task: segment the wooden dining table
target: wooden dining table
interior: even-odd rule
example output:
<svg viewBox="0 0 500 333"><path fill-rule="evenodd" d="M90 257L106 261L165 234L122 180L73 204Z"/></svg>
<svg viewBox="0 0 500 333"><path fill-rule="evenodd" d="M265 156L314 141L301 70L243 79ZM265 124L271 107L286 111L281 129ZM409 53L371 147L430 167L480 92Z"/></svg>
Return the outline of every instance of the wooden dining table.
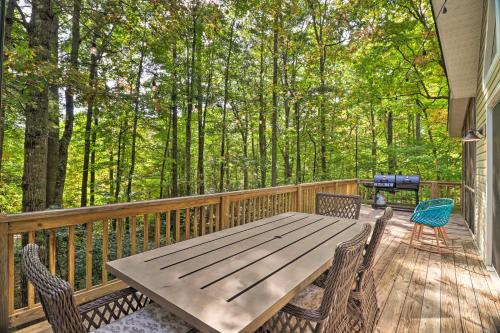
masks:
<svg viewBox="0 0 500 333"><path fill-rule="evenodd" d="M253 332L275 314L296 295L330 267L337 245L350 239L361 231L362 223L354 220L295 212L289 212L181 242L106 263L109 272L144 294L168 311L172 312L202 332Z"/></svg>

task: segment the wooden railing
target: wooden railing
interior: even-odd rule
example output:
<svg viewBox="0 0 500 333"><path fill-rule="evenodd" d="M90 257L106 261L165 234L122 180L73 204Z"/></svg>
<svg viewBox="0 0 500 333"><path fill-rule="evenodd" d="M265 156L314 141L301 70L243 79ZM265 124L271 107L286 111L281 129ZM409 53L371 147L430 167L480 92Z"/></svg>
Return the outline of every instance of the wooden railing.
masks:
<svg viewBox="0 0 500 333"><path fill-rule="evenodd" d="M419 201L422 201L437 198L450 198L454 200L455 205L454 207L455 211L460 211L462 206L463 191L461 182L428 181L421 181L419 191ZM414 207L415 201L415 194L410 191L402 191L393 193L386 192L382 192L387 198L388 203L391 204L401 206ZM359 192L362 197L364 203L369 204L373 203L373 195L374 191L373 188L368 188L362 185L373 181L371 180L360 180Z"/></svg>
<svg viewBox="0 0 500 333"><path fill-rule="evenodd" d="M42 317L43 313L32 285L24 281L20 265L23 243L36 242L40 244L42 255L50 271L68 281L76 291L76 299L78 303L86 302L124 287L123 283L115 279L106 270L106 261L111 260L220 230L229 228L288 211L299 211L313 213L315 209L315 195L318 191L345 194L358 193L358 184L356 180L333 181L215 194L81 208L56 210L0 216L0 332L6 331L8 327L14 327L25 324Z"/></svg>

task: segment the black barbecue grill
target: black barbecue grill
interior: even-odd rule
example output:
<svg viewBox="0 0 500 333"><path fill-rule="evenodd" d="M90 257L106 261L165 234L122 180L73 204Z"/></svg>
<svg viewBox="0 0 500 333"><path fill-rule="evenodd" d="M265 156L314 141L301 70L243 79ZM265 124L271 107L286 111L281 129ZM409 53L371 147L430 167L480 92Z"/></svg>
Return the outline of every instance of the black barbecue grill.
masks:
<svg viewBox="0 0 500 333"><path fill-rule="evenodd" d="M374 176L373 183L365 183L364 185L369 188L373 187L375 191L374 195L374 199L373 208L384 208L386 205L377 204L377 196L381 190L382 191L393 193L401 191L413 191L415 195L416 206L419 202L419 192L420 176L416 175L403 175L383 174L379 174Z"/></svg>

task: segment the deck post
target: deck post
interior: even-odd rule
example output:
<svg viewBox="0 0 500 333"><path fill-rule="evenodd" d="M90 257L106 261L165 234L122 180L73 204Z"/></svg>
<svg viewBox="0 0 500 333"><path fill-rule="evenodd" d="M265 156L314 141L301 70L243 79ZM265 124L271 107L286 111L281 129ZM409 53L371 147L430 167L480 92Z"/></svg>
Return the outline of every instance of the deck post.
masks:
<svg viewBox="0 0 500 333"><path fill-rule="evenodd" d="M221 229L223 230L227 228L229 224L229 213L230 203L229 196L225 195L224 194L221 198L221 204L220 202L221 210L221 217L220 215L221 222L220 220Z"/></svg>
<svg viewBox="0 0 500 333"><path fill-rule="evenodd" d="M297 201L296 205L298 213L303 211L303 198L302 187L299 183L296 187L297 187Z"/></svg>
<svg viewBox="0 0 500 333"><path fill-rule="evenodd" d="M8 226L8 222L2 221L0 215L0 332L8 332L9 326L9 303L10 305L9 296L9 257Z"/></svg>
<svg viewBox="0 0 500 333"><path fill-rule="evenodd" d="M434 181L432 182L431 183L431 199L435 199L438 198L438 183Z"/></svg>

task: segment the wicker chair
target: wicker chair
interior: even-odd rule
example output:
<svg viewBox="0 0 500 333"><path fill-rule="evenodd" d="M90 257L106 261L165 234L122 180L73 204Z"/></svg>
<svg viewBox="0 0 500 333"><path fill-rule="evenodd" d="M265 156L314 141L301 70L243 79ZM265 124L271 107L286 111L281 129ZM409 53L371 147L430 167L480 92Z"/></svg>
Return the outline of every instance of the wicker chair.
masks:
<svg viewBox="0 0 500 333"><path fill-rule="evenodd" d="M361 197L357 195L345 195L326 193L316 193L316 214L336 217L343 218L354 219L358 219L359 217L361 205Z"/></svg>
<svg viewBox="0 0 500 333"><path fill-rule="evenodd" d="M86 333L96 328L93 332L103 333L108 332L122 332L126 326L129 331L154 332L165 333L189 332L193 329L180 319L169 313L164 311L156 304L150 304L147 298L132 288L127 288L106 296L100 299L77 306L74 298L72 289L68 282L52 275L39 259L38 248L37 244L27 244L23 250L22 268L24 273L32 284L39 295L44 312L48 321L52 327L53 333ZM98 328L103 324L109 324L102 328Z"/></svg>
<svg viewBox="0 0 500 333"><path fill-rule="evenodd" d="M373 273L374 259L388 221L392 218L393 214L392 208L388 207L385 210L383 215L377 219L371 238L365 249L365 253L363 257L363 261L358 271L358 275L355 288L350 295L348 304L349 328L349 332L373 332L375 321L379 311L377 303L376 288Z"/></svg>
<svg viewBox="0 0 500 333"><path fill-rule="evenodd" d="M354 282L357 270L361 262L361 258L371 227L366 223L360 233L352 239L337 246L332 265L329 271L325 289L312 285L307 288L315 288L311 293L302 293L306 295L314 295L307 298L296 298L284 307L267 322L263 325L259 331L264 332L278 332L282 333L301 332L313 332L317 333L328 332L343 332L347 331L348 317L346 313L349 294L351 287Z"/></svg>

